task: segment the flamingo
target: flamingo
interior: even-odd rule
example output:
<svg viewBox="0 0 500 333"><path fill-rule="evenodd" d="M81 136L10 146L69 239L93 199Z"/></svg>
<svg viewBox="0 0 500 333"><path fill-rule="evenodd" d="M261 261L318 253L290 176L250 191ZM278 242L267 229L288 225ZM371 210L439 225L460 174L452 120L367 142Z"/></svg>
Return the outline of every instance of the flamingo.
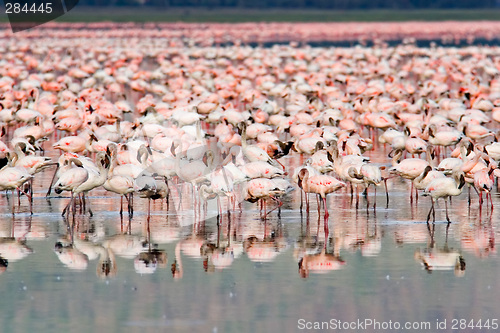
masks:
<svg viewBox="0 0 500 333"><path fill-rule="evenodd" d="M241 167L241 171L246 174L250 178L271 178L284 175L284 173L282 169L273 166L266 162L262 161L251 162L246 164Z"/></svg>
<svg viewBox="0 0 500 333"><path fill-rule="evenodd" d="M368 188L372 183L374 186L374 194L375 198L373 207L375 210L376 204L376 194L377 188L384 180L386 195L386 201L387 201L386 205L388 205L389 199L389 195L388 195L386 178L382 177L381 170L385 170L385 166L379 167L370 163L366 163L361 166L359 173L363 176L363 181L366 187L365 190L365 195L367 194ZM367 201L367 208L368 206L368 199Z"/></svg>
<svg viewBox="0 0 500 333"><path fill-rule="evenodd" d="M240 123L241 134L241 138L242 150L244 155L250 162L254 162L261 161L266 162L272 165L276 164L275 160L270 157L267 151L255 145L248 145L247 140L247 128L246 123Z"/></svg>
<svg viewBox="0 0 500 333"><path fill-rule="evenodd" d="M306 168L302 168L298 174L299 182L299 186L307 193L314 193L318 194L322 198L325 212L324 216L325 222L325 233L328 234L328 221L329 215L327 205L326 196L330 193L334 192L346 185L342 182L333 177L325 175L316 175L310 176L309 172ZM320 211L320 207L318 205L318 212Z"/></svg>
<svg viewBox="0 0 500 333"><path fill-rule="evenodd" d="M437 199L441 198L445 198L446 216L448 223L451 223L448 213L448 207L446 199L452 196L457 196L462 193L462 189L465 184L465 179L463 174L458 175L456 172L453 178L447 177L440 177L435 179L428 184L424 191L424 196L431 196L431 207L428 214L427 219L428 224L432 212L435 217L435 211L434 204Z"/></svg>
<svg viewBox="0 0 500 333"><path fill-rule="evenodd" d="M429 164L419 176L414 179L413 180L414 187L418 190L425 190L430 183L431 182L435 179L442 177L446 177L444 173L440 171L436 170L433 170L433 169Z"/></svg>
<svg viewBox="0 0 500 333"><path fill-rule="evenodd" d="M73 215L75 214L74 199L74 195L76 192L78 187L88 180L89 176L89 173L87 169L83 167L83 162L76 158L70 158L67 163L74 166L60 175L58 181L54 185L54 190L58 195L64 191L71 191L71 198L69 202L63 210L62 215L63 217L71 208L73 211Z"/></svg>
<svg viewBox="0 0 500 333"><path fill-rule="evenodd" d="M128 205L128 213L131 217L133 213L132 198L131 194L135 191L134 185L134 181L132 177L126 176L117 175L113 175L104 182L103 186L106 190L120 195L120 215L124 214L123 213L123 198L125 197L127 201Z"/></svg>
<svg viewBox="0 0 500 333"><path fill-rule="evenodd" d="M171 150L172 155L176 157L175 164L175 171L178 177L183 181L191 184L192 191L193 203L195 203L195 187L206 179L206 175L210 173L213 169L214 154L211 150L206 151L205 155L207 160L206 164L201 160L189 161L183 160L182 165L181 164L181 158L180 153L175 153L174 145L172 145ZM178 203L181 204L182 200Z"/></svg>
<svg viewBox="0 0 500 333"><path fill-rule="evenodd" d="M149 223L151 212L151 200L154 200L166 198L169 192L169 189L165 181L164 177L160 177L147 174L142 174L135 179L135 189L139 194L141 198L148 198L148 213L147 220Z"/></svg>
<svg viewBox="0 0 500 333"><path fill-rule="evenodd" d="M30 180L33 176L27 172L24 168L14 167L5 167L0 170L0 190L12 190L16 189L26 195L29 201L30 207L30 213L33 214L31 196L22 190L21 187L24 183ZM14 204L12 207L12 213L14 216Z"/></svg>
<svg viewBox="0 0 500 333"><path fill-rule="evenodd" d="M68 136L61 139L57 142L53 144L53 148L55 149L59 149L65 152L81 153L81 152L85 151L87 142L87 140L79 136Z"/></svg>
<svg viewBox="0 0 500 333"><path fill-rule="evenodd" d="M222 212L222 208L220 202L220 197L225 196L230 198L234 198L233 186L234 184L231 173L226 171L223 167L220 170L213 173L210 178L210 185L212 192L217 195L217 201L219 214L220 216Z"/></svg>
<svg viewBox="0 0 500 333"><path fill-rule="evenodd" d="M86 205L85 200L85 194L95 188L102 186L105 182L107 178L109 165L110 165L109 156L102 152L100 152L96 158L96 164L86 164L82 162L83 167L87 170L88 176L86 180L76 188L73 192L76 193L82 193L83 197L82 203L84 214ZM93 214L89 207L89 213L91 217Z"/></svg>
<svg viewBox="0 0 500 333"><path fill-rule="evenodd" d="M11 158L10 163L13 166L25 168L31 175L35 175L37 173L50 166L56 164L52 162L50 157L39 156L33 155L27 155L22 151L26 149L26 145L22 142L18 142L14 149L14 154L11 154Z"/></svg>
<svg viewBox="0 0 500 333"><path fill-rule="evenodd" d="M432 124L427 129L429 137L428 140L432 145L437 146L447 147L452 145L456 145L458 143L463 139L464 135L463 133L455 129L448 127L442 127L438 130L436 125Z"/></svg>
<svg viewBox="0 0 500 333"><path fill-rule="evenodd" d="M396 174L406 179L412 180L421 175L427 166L431 166L429 162L425 160L416 158L411 158L405 159L398 163L397 162L402 155L403 151L398 149L394 154L392 161L392 167L388 169L390 173ZM413 202L413 182L411 183L410 198L410 202Z"/></svg>
<svg viewBox="0 0 500 333"><path fill-rule="evenodd" d="M334 168L333 163L333 158L329 151L323 150L318 150L305 162L309 164L309 165L316 169L319 173L324 174L329 173L327 172L333 171Z"/></svg>
<svg viewBox="0 0 500 333"><path fill-rule="evenodd" d="M353 184L356 188L356 208L358 208L359 202L358 190L358 186L364 182L364 176L360 173L361 167L369 160L361 155L352 155L340 156L338 151L333 145L333 162L334 170L341 180L351 183L351 204L353 199Z"/></svg>
<svg viewBox="0 0 500 333"><path fill-rule="evenodd" d="M283 193L283 189L279 187L272 179L264 178L256 178L251 180L247 184L247 193L244 199L250 202L255 202L259 200L261 201L264 208L264 217L265 219L270 212L266 213L265 206L265 199L270 198L278 202L279 206L281 206L281 202L276 198Z"/></svg>
<svg viewBox="0 0 500 333"><path fill-rule="evenodd" d="M493 202L491 197L491 193L493 185L492 175L495 169L491 167L491 163L489 169L483 169L478 171L473 174L473 183L475 188L479 195L479 204L482 208L483 200L482 195L485 191L488 199L489 195L491 206L491 210L493 210Z"/></svg>
<svg viewBox="0 0 500 333"><path fill-rule="evenodd" d="M427 150L427 142L422 139L418 137L411 137L406 140L405 144L405 148L413 157L414 153L419 155Z"/></svg>

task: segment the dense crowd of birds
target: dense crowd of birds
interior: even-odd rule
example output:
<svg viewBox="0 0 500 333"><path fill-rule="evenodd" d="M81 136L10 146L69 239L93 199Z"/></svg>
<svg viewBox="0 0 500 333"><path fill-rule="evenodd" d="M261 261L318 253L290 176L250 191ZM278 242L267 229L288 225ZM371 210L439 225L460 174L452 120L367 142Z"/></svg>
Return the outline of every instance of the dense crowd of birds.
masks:
<svg viewBox="0 0 500 333"><path fill-rule="evenodd" d="M304 193L309 212L308 194L315 194L321 199L326 222L328 218L328 194L345 189L359 202L358 193L372 185L376 188L391 178L402 177L411 183L410 200L421 191L433 200L427 221L435 214L434 201L459 195L465 186L475 189L482 205L485 194L493 210L492 192L495 177L499 175L500 146L495 129L500 121L500 85L497 79L500 67L498 47L424 48L413 45L331 48L291 45L275 45L269 48L238 45L202 47L184 39L169 44L162 38L137 38L101 37L89 42L84 38L53 39L45 38L6 40L0 48L0 121L2 129L0 153L6 164L0 171L0 189L25 193L32 211L33 183L41 170L58 165L51 187L57 195L67 190L72 197L61 214L92 213L84 197L87 193L101 186L127 200L129 214L133 214L133 193L150 200L167 199L172 192L182 198L182 182L190 185L194 203L225 198L234 204L239 201L261 202L263 219L267 216L266 201L273 200L279 208L282 197L296 187ZM367 153L385 148L389 159L372 162ZM47 158L47 140L53 143L50 150L60 150L59 158ZM298 155L301 164L294 166L284 163L290 155ZM386 188L387 203L391 200Z"/></svg>
<svg viewBox="0 0 500 333"><path fill-rule="evenodd" d="M30 29L15 33L11 32L11 26L7 23L0 23L0 39L18 38L37 39L41 38L72 39L91 39L95 41L96 37L117 38L134 42L149 38L164 39L167 44L179 42L194 45L208 47L225 44L266 44L287 43L322 44L332 42L346 44L367 44L388 41L395 42L405 40L424 42L437 41L445 45L484 43L496 42L500 32L500 22L494 21L480 20L476 21L438 21L378 22L271 22L213 23L159 22L137 23L117 23L109 21L101 22L74 23L50 22L43 25L42 29Z"/></svg>

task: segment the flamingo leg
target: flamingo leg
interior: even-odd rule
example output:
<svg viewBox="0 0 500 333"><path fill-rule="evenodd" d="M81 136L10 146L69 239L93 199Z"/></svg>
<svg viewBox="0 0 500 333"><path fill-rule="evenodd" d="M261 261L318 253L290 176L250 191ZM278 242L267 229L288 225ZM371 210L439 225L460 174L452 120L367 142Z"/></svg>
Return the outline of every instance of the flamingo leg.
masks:
<svg viewBox="0 0 500 333"><path fill-rule="evenodd" d="M445 198L445 202L446 218L448 223L451 223L448 213L448 203L446 199Z"/></svg>
<svg viewBox="0 0 500 333"><path fill-rule="evenodd" d="M286 170L284 165L279 161L277 159L273 159L283 168L283 170L285 173L286 175Z"/></svg>
<svg viewBox="0 0 500 333"><path fill-rule="evenodd" d="M182 208L182 188L181 186L181 190L179 192L179 199L178 210L180 211ZM182 184L180 185L182 186Z"/></svg>
<svg viewBox="0 0 500 333"><path fill-rule="evenodd" d="M431 208L429 210L427 217L427 224L429 224L430 217L432 212L434 209L434 201L431 197Z"/></svg>
<svg viewBox="0 0 500 333"><path fill-rule="evenodd" d="M303 192L305 193L306 209L306 213L309 214L309 194L307 192Z"/></svg>
<svg viewBox="0 0 500 333"><path fill-rule="evenodd" d="M356 191L356 209L360 208L359 207L359 192L358 185L355 185Z"/></svg>
<svg viewBox="0 0 500 333"><path fill-rule="evenodd" d="M435 223L435 208L433 204L433 223Z"/></svg>
<svg viewBox="0 0 500 333"><path fill-rule="evenodd" d="M90 201L88 204L88 208L89 216L92 217L93 217L93 212L90 206Z"/></svg>
<svg viewBox="0 0 500 333"><path fill-rule="evenodd" d="M28 199L30 208L30 212L32 216L33 215L32 204L32 195L19 188L18 189L19 191L25 194Z"/></svg>
<svg viewBox="0 0 500 333"><path fill-rule="evenodd" d="M85 195L86 194L82 193L80 194L79 195L80 212L80 214L85 213L86 208L85 205Z"/></svg>
<svg viewBox="0 0 500 333"><path fill-rule="evenodd" d="M470 208L471 204L471 196L470 191L471 193L470 188L470 184L468 187L468 205Z"/></svg>
<svg viewBox="0 0 500 333"><path fill-rule="evenodd" d="M490 201L491 207L491 211L493 211L493 206L492 195L490 191L488 194Z"/></svg>
<svg viewBox="0 0 500 333"><path fill-rule="evenodd" d="M149 223L151 211L151 200L152 199L148 198L148 215L147 220Z"/></svg>
<svg viewBox="0 0 500 333"><path fill-rule="evenodd" d="M327 196L323 197L324 208L325 210L324 219L324 223L325 241L325 247L327 242L329 234L329 215L327 207L326 197Z"/></svg>
<svg viewBox="0 0 500 333"><path fill-rule="evenodd" d="M72 191L72 196L71 201L72 205L71 205L73 217L73 219L76 213L76 199L75 201L73 193ZM80 198L80 195L79 196Z"/></svg>
<svg viewBox="0 0 500 333"><path fill-rule="evenodd" d="M329 213L327 208L326 197L327 196L323 197L323 202L325 213L325 215L324 213L326 219L330 218L329 217Z"/></svg>
<svg viewBox="0 0 500 333"><path fill-rule="evenodd" d="M66 213L71 202L71 201L69 202L68 203L63 210L61 216L65 216Z"/></svg>
<svg viewBox="0 0 500 333"><path fill-rule="evenodd" d="M413 202L413 188L414 190L413 182L411 182L410 197L410 203L412 206Z"/></svg>
<svg viewBox="0 0 500 333"><path fill-rule="evenodd" d="M222 215L222 210L220 202L220 198L217 194L217 204L218 214L219 216Z"/></svg>
<svg viewBox="0 0 500 333"><path fill-rule="evenodd" d="M262 201L263 199L264 214L264 219L268 218L267 217L266 208L266 202L263 198Z"/></svg>
<svg viewBox="0 0 500 333"><path fill-rule="evenodd" d="M61 216L65 216L66 213L70 214L69 213L69 212L72 206L73 196L73 192L71 192L71 198L70 200L63 210Z"/></svg>
<svg viewBox="0 0 500 333"><path fill-rule="evenodd" d="M299 205L300 212L302 215L303 203L303 191L301 188L300 193L300 207Z"/></svg>
<svg viewBox="0 0 500 333"><path fill-rule="evenodd" d="M11 201L12 205L12 214L14 217L15 213L15 209L14 194L14 190L12 190L11 193L12 193L12 197ZM7 190L6 192L7 198L8 200L9 196L7 194Z"/></svg>
<svg viewBox="0 0 500 333"><path fill-rule="evenodd" d="M31 178L29 182L29 191L30 195L29 198L30 202L30 206L32 206L33 200L32 202L33 198L33 178Z"/></svg>
<svg viewBox="0 0 500 333"><path fill-rule="evenodd" d="M166 197L167 211L169 211L170 203L170 189L169 189ZM168 185L167 186L168 188Z"/></svg>
<svg viewBox="0 0 500 333"><path fill-rule="evenodd" d="M278 211L277 215L280 220L281 218L281 208L282 204L283 204L281 200L279 200Z"/></svg>
<svg viewBox="0 0 500 333"><path fill-rule="evenodd" d="M283 202L279 199L277 197L271 196L269 197L278 203L278 205L265 214L265 217L275 210L280 208L283 204Z"/></svg>
<svg viewBox="0 0 500 333"><path fill-rule="evenodd" d="M227 211L228 219L232 218L231 217L231 211L230 206L231 208L231 203L232 197L229 197L228 195L227 200Z"/></svg>
<svg viewBox="0 0 500 333"><path fill-rule="evenodd" d="M385 191L386 195L386 208L388 208L389 202L388 188L387 185L387 178L384 178Z"/></svg>
<svg viewBox="0 0 500 333"><path fill-rule="evenodd" d="M133 194L131 193L124 195L126 200L127 200L128 206L128 212L129 216L132 216L133 214L132 197Z"/></svg>
<svg viewBox="0 0 500 333"><path fill-rule="evenodd" d="M208 204L208 203L206 200L203 205L203 215L205 219L206 219Z"/></svg>
<svg viewBox="0 0 500 333"><path fill-rule="evenodd" d="M170 193L170 191L171 193L170 188L168 184L168 181L165 177L165 183L167 187L168 191L166 196L167 212L169 209L169 201Z"/></svg>
<svg viewBox="0 0 500 333"><path fill-rule="evenodd" d="M366 203L366 210L368 214L369 207L369 203L368 190L369 184L365 189L363 193L364 197L365 195Z"/></svg>

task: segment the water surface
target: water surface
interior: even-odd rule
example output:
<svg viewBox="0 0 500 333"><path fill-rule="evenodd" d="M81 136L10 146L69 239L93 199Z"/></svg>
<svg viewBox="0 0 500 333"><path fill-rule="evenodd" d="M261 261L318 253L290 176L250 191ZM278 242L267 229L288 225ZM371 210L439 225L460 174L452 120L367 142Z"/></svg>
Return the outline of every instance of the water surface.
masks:
<svg viewBox="0 0 500 333"><path fill-rule="evenodd" d="M226 212L217 222L215 201L209 202L207 209L193 212L189 187L184 187L183 208L178 207L179 197L173 196L168 212L166 202L154 202L148 230L146 199L136 199L134 218L118 214L120 199L102 190L93 191L90 198L93 217L78 214L73 218L62 218L60 214L69 197L44 197L47 181L53 172L48 170L35 181L34 215L30 218L26 198L22 197L14 217L10 213L11 196L1 195L0 252L8 264L0 278L2 294L0 301L2 332L87 332L92 331L137 332L169 331L178 332L267 332L301 331L299 323L366 320L431 323L433 332L437 321L447 321L447 331L451 331L452 319L483 320L500 318L498 307L500 266L496 252L498 196L495 191L493 214L484 206L480 212L475 194L469 213L466 193L453 200L450 210L451 225L446 224L443 201L436 210L436 224L426 225L429 198L421 197L410 205L407 183L396 179L389 182L390 200L387 209L383 187L378 189L375 211L373 191L369 192L370 207L366 210L366 200L361 196L358 210L346 191L329 195L328 204L330 209L329 232L325 235L323 213L318 217L315 200L312 196L309 215L299 209L300 194L297 189L285 197L280 216L274 210L265 220L260 218L257 204L243 203L241 212L238 208L228 216ZM488 331L469 328L462 331Z"/></svg>

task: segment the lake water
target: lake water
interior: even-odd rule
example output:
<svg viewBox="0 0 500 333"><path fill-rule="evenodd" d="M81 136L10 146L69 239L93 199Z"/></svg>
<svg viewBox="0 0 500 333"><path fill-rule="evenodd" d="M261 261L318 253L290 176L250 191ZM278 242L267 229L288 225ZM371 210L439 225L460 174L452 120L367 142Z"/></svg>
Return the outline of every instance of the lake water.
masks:
<svg viewBox="0 0 500 333"><path fill-rule="evenodd" d="M494 209L492 214L485 204L479 212L476 193L469 211L466 192L453 200L450 209L451 225L445 222L444 202L440 202L436 210L436 223L429 226L425 223L431 200L424 196L411 205L409 199L409 184L397 179L389 180L390 201L387 209L383 187L377 190L376 211L360 196L359 210L346 191L329 195L329 233L325 235L323 214L318 218L315 199L311 196L310 214L299 213L300 194L297 189L286 196L279 218L276 209L264 220L259 217L258 205L245 202L229 216L225 213L217 222L215 201L209 202L206 216L202 209L194 215L190 192L186 186L181 209L178 196L172 198L168 212L166 202L152 202L153 215L147 224L147 200L136 198L133 219L118 214L120 198L102 190L91 192L90 204L94 214L63 218L60 214L69 197L44 197L53 170L47 170L35 179L34 215L30 217L26 198L21 196L21 204L14 217L10 212L11 198L1 195L0 248L4 269L0 277L0 320L2 332L157 332L293 332L328 324L329 329L351 327L342 331L385 331L410 323L412 331L421 332L449 331L462 325L463 332L491 332L500 318L499 301L500 262L496 253L499 200L497 192L493 194ZM364 324L377 321L379 326L358 326L358 320ZM489 329L477 327L480 319L482 327L488 319ZM368 197L372 206L374 198L371 190Z"/></svg>

